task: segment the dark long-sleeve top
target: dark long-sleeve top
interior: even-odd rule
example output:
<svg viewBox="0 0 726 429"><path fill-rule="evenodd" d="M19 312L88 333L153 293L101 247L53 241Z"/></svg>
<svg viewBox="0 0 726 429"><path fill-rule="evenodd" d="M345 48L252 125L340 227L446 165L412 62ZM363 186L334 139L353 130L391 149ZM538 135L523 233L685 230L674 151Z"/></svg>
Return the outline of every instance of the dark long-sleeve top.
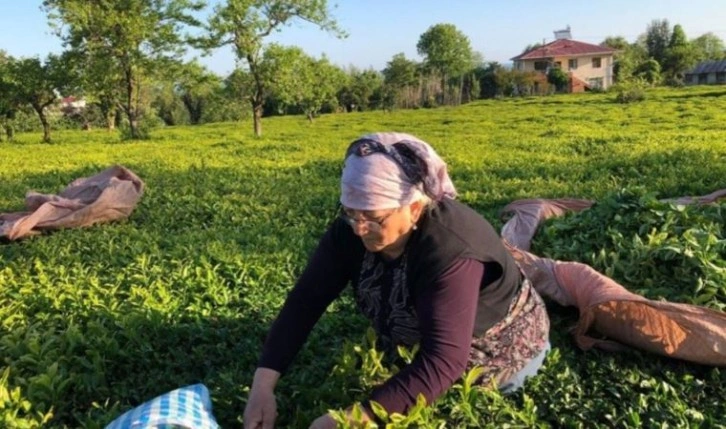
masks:
<svg viewBox="0 0 726 429"><path fill-rule="evenodd" d="M478 335L504 317L519 282L519 275L514 263L489 223L469 208L453 200L447 200L425 218L409 240L407 247L409 288L420 334L420 349L413 362L373 391L369 399L378 402L390 413L396 412L405 413L415 402L418 395L423 394L429 403L446 391L465 371L473 336ZM336 221L324 235L270 330L258 366L284 373L307 338L314 325L331 302L338 297L349 282L355 289L365 250L360 240L343 221Z"/></svg>
<svg viewBox="0 0 726 429"><path fill-rule="evenodd" d="M422 288L414 299L415 310L418 317L421 336L420 349L414 361L373 391L370 399L379 403L389 412L405 412L414 404L419 393L423 394L430 403L448 389L464 372L469 355L480 284L484 271L484 263L471 259L458 259L435 281ZM283 372L306 339L308 334L330 302L338 296L342 289L330 281L325 281L318 276L336 272L336 267L329 265L331 259L325 255L326 247L323 243L310 262L307 270L291 293L269 334L260 362L260 366Z"/></svg>

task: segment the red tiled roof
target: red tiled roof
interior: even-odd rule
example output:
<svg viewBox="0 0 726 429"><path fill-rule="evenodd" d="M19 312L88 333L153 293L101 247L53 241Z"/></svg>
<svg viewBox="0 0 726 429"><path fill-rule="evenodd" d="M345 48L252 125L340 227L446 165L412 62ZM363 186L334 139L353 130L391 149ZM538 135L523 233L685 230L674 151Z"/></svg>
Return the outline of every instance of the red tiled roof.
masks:
<svg viewBox="0 0 726 429"><path fill-rule="evenodd" d="M559 39L540 47L511 58L512 61L567 56L577 56L589 54L613 54L615 50L607 47L566 39Z"/></svg>

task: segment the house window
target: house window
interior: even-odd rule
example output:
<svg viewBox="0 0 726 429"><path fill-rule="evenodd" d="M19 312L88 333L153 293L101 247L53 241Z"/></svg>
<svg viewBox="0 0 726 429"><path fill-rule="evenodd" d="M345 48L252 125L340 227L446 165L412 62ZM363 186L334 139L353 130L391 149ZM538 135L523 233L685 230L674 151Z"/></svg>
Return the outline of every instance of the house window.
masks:
<svg viewBox="0 0 726 429"><path fill-rule="evenodd" d="M568 66L569 70L572 70L577 69L578 65L578 60L576 59L569 59L568 62Z"/></svg>
<svg viewBox="0 0 726 429"><path fill-rule="evenodd" d="M549 63L546 61L535 61L534 64L534 69L537 71L543 71L547 70L548 66Z"/></svg>
<svg viewBox="0 0 726 429"><path fill-rule="evenodd" d="M719 83L726 83L726 72L718 72L716 75L716 82Z"/></svg>
<svg viewBox="0 0 726 429"><path fill-rule="evenodd" d="M601 68L601 58L599 57L595 57L593 58L592 59L592 67L595 68Z"/></svg>
<svg viewBox="0 0 726 429"><path fill-rule="evenodd" d="M604 82L602 77L597 77L599 78L589 78L588 81L588 86L592 89L601 89L603 88L603 84Z"/></svg>
<svg viewBox="0 0 726 429"><path fill-rule="evenodd" d="M702 73L698 75L698 83L701 84L706 84L708 75L707 73Z"/></svg>

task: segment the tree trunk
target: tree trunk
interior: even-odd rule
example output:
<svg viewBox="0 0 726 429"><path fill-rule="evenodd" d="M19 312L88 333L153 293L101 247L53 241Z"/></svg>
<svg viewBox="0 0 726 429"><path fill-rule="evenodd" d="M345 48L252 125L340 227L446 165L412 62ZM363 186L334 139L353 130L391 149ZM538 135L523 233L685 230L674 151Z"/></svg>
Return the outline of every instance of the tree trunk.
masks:
<svg viewBox="0 0 726 429"><path fill-rule="evenodd" d="M253 103L253 125L255 136L261 137L262 133L262 126L261 122L263 110L263 104L257 101Z"/></svg>
<svg viewBox="0 0 726 429"><path fill-rule="evenodd" d="M138 115L136 110L132 108L132 109L127 111L127 115L129 120L130 132L132 139L139 139L140 137L139 128L139 124Z"/></svg>
<svg viewBox="0 0 726 429"><path fill-rule="evenodd" d="M9 123L5 125L5 130L7 138L8 141L12 141L14 138L15 131L13 125Z"/></svg>
<svg viewBox="0 0 726 429"><path fill-rule="evenodd" d="M307 118L311 124L312 122L313 124L314 117L313 112L308 112L307 114Z"/></svg>
<svg viewBox="0 0 726 429"><path fill-rule="evenodd" d="M261 121L263 112L265 91L264 84L260 71L259 71L257 62L254 56L248 53L247 57L247 61L252 75L255 81L255 91L252 97L253 117L253 122L254 132L256 137L261 137L262 133L262 126Z"/></svg>
<svg viewBox="0 0 726 429"><path fill-rule="evenodd" d="M105 113L105 118L107 126L107 131L110 132L114 131L115 127L116 116L116 112L115 109L110 109Z"/></svg>
<svg viewBox="0 0 726 429"><path fill-rule="evenodd" d="M50 125L44 112L44 107L37 105L33 105L34 109L38 115L40 120L43 127L43 143L51 143L50 130Z"/></svg>
<svg viewBox="0 0 726 429"><path fill-rule="evenodd" d="M127 65L124 71L126 80L126 97L124 109L125 110L129 121L130 133L131 139L140 139L138 116L138 111L134 103L134 93L135 89L133 72L129 66Z"/></svg>

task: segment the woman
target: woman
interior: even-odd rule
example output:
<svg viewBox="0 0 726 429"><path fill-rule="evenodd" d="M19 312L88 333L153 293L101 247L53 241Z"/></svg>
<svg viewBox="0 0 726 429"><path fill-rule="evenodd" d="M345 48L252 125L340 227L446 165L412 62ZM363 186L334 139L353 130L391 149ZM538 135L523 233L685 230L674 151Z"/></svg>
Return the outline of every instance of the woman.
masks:
<svg viewBox="0 0 726 429"><path fill-rule="evenodd" d="M420 343L419 352L413 361L372 392L370 400L378 402L389 412L406 413L421 392L430 403L448 389L468 368L479 364L487 369L480 381L488 385L493 381L505 392L520 387L525 376L534 374L540 366L549 347L548 336L549 322L541 299L521 273L491 225L473 210L454 200L456 193L444 163L428 144L408 134L379 133L365 136L351 144L347 152L341 182L341 214L325 234L269 332L255 376L244 415L245 428L272 427L276 414L274 387L281 373L285 371L322 313L350 281L360 310L371 320L383 348ZM334 428L335 424L330 415L322 415L310 428Z"/></svg>

